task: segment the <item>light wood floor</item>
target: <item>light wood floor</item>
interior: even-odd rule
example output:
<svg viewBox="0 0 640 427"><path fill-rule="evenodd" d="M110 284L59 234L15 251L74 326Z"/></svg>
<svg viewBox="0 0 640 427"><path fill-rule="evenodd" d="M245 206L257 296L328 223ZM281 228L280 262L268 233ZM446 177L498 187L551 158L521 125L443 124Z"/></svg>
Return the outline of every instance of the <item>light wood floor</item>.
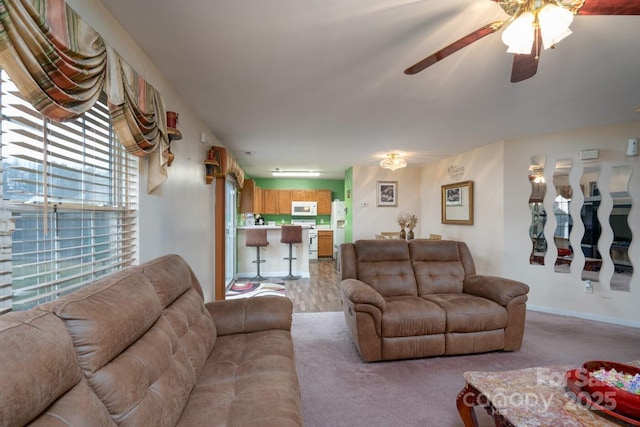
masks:
<svg viewBox="0 0 640 427"><path fill-rule="evenodd" d="M304 312L342 311L341 300L339 288L340 278L340 274L334 269L334 261L331 259L318 259L310 262L310 278L303 278L296 280L289 280L285 281L285 293L293 302L293 312Z"/></svg>

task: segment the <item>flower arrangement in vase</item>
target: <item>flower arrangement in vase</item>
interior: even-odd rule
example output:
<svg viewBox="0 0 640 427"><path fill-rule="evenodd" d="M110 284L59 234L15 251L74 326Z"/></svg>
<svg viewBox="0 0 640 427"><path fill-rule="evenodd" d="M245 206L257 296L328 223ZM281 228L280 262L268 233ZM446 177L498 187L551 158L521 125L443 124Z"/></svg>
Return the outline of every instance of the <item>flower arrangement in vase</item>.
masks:
<svg viewBox="0 0 640 427"><path fill-rule="evenodd" d="M399 238L400 237L402 239L406 239L406 235L405 228L407 226L407 222L406 215L402 213L400 214L399 214L397 218L397 222L401 229Z"/></svg>
<svg viewBox="0 0 640 427"><path fill-rule="evenodd" d="M406 224L409 229L409 231L407 234L407 240L410 240L414 239L414 232L413 230L417 224L418 220L416 216L417 215L411 214L406 216Z"/></svg>
<svg viewBox="0 0 640 427"><path fill-rule="evenodd" d="M415 214L400 213L397 218L398 225L401 227L400 238L408 240L412 240L414 238L414 234L413 230L417 224L418 220ZM405 227L409 229L408 234L405 230Z"/></svg>

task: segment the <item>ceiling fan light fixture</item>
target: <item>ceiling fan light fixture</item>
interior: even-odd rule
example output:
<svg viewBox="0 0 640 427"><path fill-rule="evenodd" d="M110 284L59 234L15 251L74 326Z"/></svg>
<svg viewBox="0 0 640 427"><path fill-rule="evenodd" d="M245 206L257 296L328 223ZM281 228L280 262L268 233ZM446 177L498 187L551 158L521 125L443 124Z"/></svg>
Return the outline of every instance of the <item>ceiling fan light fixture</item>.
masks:
<svg viewBox="0 0 640 427"><path fill-rule="evenodd" d="M388 157L380 161L380 167L386 169L393 171L407 166L407 161L397 157L400 155L397 153L391 153L386 155Z"/></svg>
<svg viewBox="0 0 640 427"><path fill-rule="evenodd" d="M535 15L531 12L524 12L509 25L502 33L502 40L508 47L507 52L519 54L530 54L532 48L535 36Z"/></svg>
<svg viewBox="0 0 640 427"><path fill-rule="evenodd" d="M554 4L548 4L537 10L524 12L513 21L510 25L506 27L502 34L502 40L508 47L507 52L519 54L530 54L534 43L536 27L540 29L541 36L544 48L549 49L572 33L569 27L573 20L573 13L569 10L561 6Z"/></svg>
<svg viewBox="0 0 640 427"><path fill-rule="evenodd" d="M548 4L541 9L538 13L538 19L541 31L541 35L544 48L547 49L553 46L565 38L572 33L569 27L571 25L574 16L572 12L560 6L552 4Z"/></svg>

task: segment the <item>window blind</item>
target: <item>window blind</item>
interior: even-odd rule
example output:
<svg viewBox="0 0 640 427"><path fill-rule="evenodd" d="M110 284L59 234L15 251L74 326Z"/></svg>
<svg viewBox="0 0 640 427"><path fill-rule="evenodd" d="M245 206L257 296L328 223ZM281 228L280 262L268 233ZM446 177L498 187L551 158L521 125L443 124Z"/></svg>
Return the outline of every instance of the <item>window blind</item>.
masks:
<svg viewBox="0 0 640 427"><path fill-rule="evenodd" d="M2 70L0 91L2 176L2 203L0 217L0 312L25 309L56 298L88 284L100 277L135 263L138 180L138 160L123 148L114 135L104 95L91 110L75 121L60 123L47 120L22 98L6 73Z"/></svg>

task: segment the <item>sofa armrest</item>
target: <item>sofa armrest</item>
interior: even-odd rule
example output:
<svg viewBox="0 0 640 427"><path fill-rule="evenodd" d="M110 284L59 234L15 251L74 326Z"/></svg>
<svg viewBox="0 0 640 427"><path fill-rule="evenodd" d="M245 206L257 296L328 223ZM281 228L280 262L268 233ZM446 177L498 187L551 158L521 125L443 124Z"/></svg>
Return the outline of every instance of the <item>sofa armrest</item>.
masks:
<svg viewBox="0 0 640 427"><path fill-rule="evenodd" d="M372 287L361 281L356 279L346 279L341 282L342 291L345 298L355 304L370 304L375 306L381 310L384 310L386 303L382 296L374 289Z"/></svg>
<svg viewBox="0 0 640 427"><path fill-rule="evenodd" d="M288 298L276 296L261 296L252 298L243 298L210 302L205 305L212 316L216 327L218 336L224 335L255 332L273 329L281 329L290 331L291 327L293 306L292 301Z"/></svg>
<svg viewBox="0 0 640 427"><path fill-rule="evenodd" d="M529 291L529 286L521 282L500 277L483 275L470 275L465 278L463 286L463 292L489 299L503 306L507 306L511 300L519 296L526 295Z"/></svg>

